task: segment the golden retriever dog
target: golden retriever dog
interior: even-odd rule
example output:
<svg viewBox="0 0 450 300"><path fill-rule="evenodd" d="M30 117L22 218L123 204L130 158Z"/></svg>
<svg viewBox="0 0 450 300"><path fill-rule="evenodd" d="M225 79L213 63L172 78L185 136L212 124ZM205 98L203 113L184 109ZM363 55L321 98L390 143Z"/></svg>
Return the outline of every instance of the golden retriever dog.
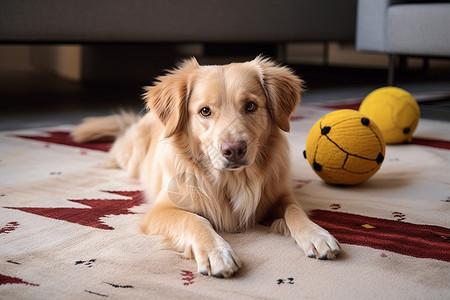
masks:
<svg viewBox="0 0 450 300"><path fill-rule="evenodd" d="M252 61L219 66L200 66L195 59L188 60L164 76L159 76L153 86L147 87L144 96L148 112L137 120L132 116L126 114L86 119L71 133L75 141L82 142L108 137L116 137L106 166L123 168L132 176L140 179L147 197L152 204L141 226L144 232L150 235L161 235L171 248L195 259L200 273L220 277L229 277L236 273L242 264L232 247L217 233L240 231L259 223L271 223L271 231L292 236L307 256L322 259L334 259L340 252L340 245L331 234L311 221L294 198L291 182L289 145L284 133L290 131L290 117L300 101L302 82L289 68L277 64L266 58L258 57Z"/></svg>

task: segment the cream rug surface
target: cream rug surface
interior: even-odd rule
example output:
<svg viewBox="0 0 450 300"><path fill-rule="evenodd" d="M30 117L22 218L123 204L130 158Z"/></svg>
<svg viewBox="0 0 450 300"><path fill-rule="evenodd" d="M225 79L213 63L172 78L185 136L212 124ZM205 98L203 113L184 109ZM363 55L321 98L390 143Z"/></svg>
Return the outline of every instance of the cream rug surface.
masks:
<svg viewBox="0 0 450 300"><path fill-rule="evenodd" d="M232 279L219 279L198 274L195 261L186 259L176 252L160 249L158 236L146 236L139 231L138 225L148 206L143 197L140 184L119 170L103 169L99 165L106 157L109 144L76 145L67 138L72 126L5 132L0 132L0 299L177 299L181 298L234 299L450 299L450 123L421 119L412 144L387 146L385 160L380 170L369 180L359 186L343 187L327 185L313 171L302 155L309 130L318 119L333 109L318 105L308 105L299 109L292 121L292 132L288 135L292 152L293 176L292 183L298 200L314 220L335 235L342 244L343 254L336 261L322 261L306 257L292 239L269 233L268 228L262 225L245 232L223 235L243 262L243 268Z"/></svg>

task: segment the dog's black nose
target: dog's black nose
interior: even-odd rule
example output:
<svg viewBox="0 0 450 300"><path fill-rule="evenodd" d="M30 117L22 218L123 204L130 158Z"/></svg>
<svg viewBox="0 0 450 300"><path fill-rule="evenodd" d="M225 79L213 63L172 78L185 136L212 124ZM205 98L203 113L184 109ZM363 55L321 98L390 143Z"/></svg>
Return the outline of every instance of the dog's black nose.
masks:
<svg viewBox="0 0 450 300"><path fill-rule="evenodd" d="M222 142L221 146L221 150L222 154L228 161L233 162L237 162L244 158L246 154L247 150L247 146L246 142L242 141L237 141L233 142Z"/></svg>

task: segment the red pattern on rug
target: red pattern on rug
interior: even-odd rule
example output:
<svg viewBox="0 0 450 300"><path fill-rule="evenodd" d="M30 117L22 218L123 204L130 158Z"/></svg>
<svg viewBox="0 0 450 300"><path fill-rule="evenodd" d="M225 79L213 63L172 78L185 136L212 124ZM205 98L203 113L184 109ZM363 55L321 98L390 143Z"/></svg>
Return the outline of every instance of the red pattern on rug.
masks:
<svg viewBox="0 0 450 300"><path fill-rule="evenodd" d="M20 225L18 224L20 223L12 221L14 222L10 222L4 226L4 227L0 229L0 235L3 234L7 234L15 230Z"/></svg>
<svg viewBox="0 0 450 300"><path fill-rule="evenodd" d="M182 281L184 286L187 286L193 284L196 277L194 273L190 271L185 270L181 270Z"/></svg>
<svg viewBox="0 0 450 300"><path fill-rule="evenodd" d="M39 284L30 283L22 280L22 279L15 277L8 276L6 275L0 274L0 285L13 284L23 284L33 286L39 286Z"/></svg>
<svg viewBox="0 0 450 300"><path fill-rule="evenodd" d="M21 135L16 135L16 137L45 142L70 146L88 149L108 152L113 144L111 143L77 143L72 140L69 132L59 131L46 131L47 136L43 136Z"/></svg>
<svg viewBox="0 0 450 300"><path fill-rule="evenodd" d="M439 140L420 138L413 138L412 140L412 144L431 147L437 148L450 150L450 142L448 141Z"/></svg>
<svg viewBox="0 0 450 300"><path fill-rule="evenodd" d="M443 227L428 225L422 225L370 217L347 213L326 211L322 210L313 210L311 213L311 219L319 225L325 228L332 234L342 243L364 246L393 252L419 258L430 258L450 262L450 229Z"/></svg>
<svg viewBox="0 0 450 300"><path fill-rule="evenodd" d="M107 225L100 219L109 215L121 215L134 214L134 212L129 211L130 208L141 205L144 201L144 194L140 191L104 191L110 193L129 197L132 199L126 200L87 199L77 200L69 200L69 201L82 204L91 207L89 208L75 208L61 207L57 208L23 207L4 207L10 209L14 209L46 217L69 222L100 229L110 230L114 230L114 228Z"/></svg>
<svg viewBox="0 0 450 300"><path fill-rule="evenodd" d="M331 103L320 105L321 107L335 109L348 109L359 110L360 104L361 104L363 100L359 99L357 100L350 101L346 101L335 103L331 102Z"/></svg>

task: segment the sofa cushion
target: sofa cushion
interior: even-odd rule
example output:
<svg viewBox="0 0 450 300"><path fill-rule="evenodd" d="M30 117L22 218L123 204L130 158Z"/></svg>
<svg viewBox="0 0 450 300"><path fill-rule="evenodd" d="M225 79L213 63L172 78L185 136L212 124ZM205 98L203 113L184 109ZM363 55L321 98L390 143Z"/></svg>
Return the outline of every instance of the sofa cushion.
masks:
<svg viewBox="0 0 450 300"><path fill-rule="evenodd" d="M428 4L413 4L395 5L388 7L385 32L386 36L386 50L390 53L416 55L439 56L450 56L450 3L432 3Z"/></svg>

